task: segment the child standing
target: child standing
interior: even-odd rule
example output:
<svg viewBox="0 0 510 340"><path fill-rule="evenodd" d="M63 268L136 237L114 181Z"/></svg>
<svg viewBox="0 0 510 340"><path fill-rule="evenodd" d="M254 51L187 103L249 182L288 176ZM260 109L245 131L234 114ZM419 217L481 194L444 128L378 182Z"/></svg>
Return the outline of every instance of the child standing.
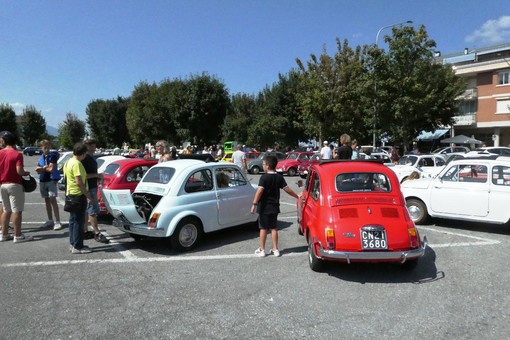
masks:
<svg viewBox="0 0 510 340"><path fill-rule="evenodd" d="M263 164L264 172L259 181L259 185L255 195L251 209L252 215L256 209L259 214L259 224L260 234L259 247L255 252L255 256L262 257L266 256L265 249L266 237L270 228L273 249L271 251L276 257L281 256L278 247L278 241L277 218L279 211L280 189L282 189L287 193L293 197L298 198L298 196L287 184L283 177L275 172L277 161L276 156L272 155L264 156Z"/></svg>

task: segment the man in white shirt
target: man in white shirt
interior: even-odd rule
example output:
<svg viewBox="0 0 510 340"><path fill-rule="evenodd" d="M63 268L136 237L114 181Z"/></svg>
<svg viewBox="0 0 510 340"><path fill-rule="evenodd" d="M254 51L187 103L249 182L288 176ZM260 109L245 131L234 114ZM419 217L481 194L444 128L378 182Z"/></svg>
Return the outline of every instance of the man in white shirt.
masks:
<svg viewBox="0 0 510 340"><path fill-rule="evenodd" d="M331 149L328 144L328 141L324 141L323 144L324 145L321 150L320 153L320 158L323 159L331 159L332 157L332 153Z"/></svg>
<svg viewBox="0 0 510 340"><path fill-rule="evenodd" d="M237 150L233 153L232 158L232 162L237 165L242 169L247 170L247 163L246 159L245 154L242 150L242 145L237 145Z"/></svg>

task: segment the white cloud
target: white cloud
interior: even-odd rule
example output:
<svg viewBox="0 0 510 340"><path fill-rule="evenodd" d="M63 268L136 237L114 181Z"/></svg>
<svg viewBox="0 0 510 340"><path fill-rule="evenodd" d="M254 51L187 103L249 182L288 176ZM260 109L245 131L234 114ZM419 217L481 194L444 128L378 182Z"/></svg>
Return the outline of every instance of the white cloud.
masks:
<svg viewBox="0 0 510 340"><path fill-rule="evenodd" d="M505 43L510 41L510 16L503 16L496 20L489 20L484 23L480 28L476 30L465 38L465 42L473 43L477 43L479 46L496 44Z"/></svg>
<svg viewBox="0 0 510 340"><path fill-rule="evenodd" d="M23 110L26 106L26 104L15 102L17 103L9 103L9 105L13 108L17 115L18 114L22 114L23 112Z"/></svg>

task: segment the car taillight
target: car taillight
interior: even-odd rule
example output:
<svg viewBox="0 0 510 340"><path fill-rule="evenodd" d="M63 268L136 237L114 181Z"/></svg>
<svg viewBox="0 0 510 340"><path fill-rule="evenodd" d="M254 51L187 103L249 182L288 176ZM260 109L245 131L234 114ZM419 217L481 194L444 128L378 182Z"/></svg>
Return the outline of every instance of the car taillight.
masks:
<svg viewBox="0 0 510 340"><path fill-rule="evenodd" d="M149 228L153 228L156 227L157 223L158 218L159 220L160 214L161 213L153 213L151 217L148 224Z"/></svg>
<svg viewBox="0 0 510 340"><path fill-rule="evenodd" d="M408 233L410 242L410 246L411 248L415 248L419 247L420 243L419 233L418 232L414 224L414 223L410 217L408 212L407 209L404 209L404 214L408 230Z"/></svg>
<svg viewBox="0 0 510 340"><path fill-rule="evenodd" d="M336 248L335 247L335 237L334 230L331 228L326 228L325 231L326 244L327 248L332 249Z"/></svg>

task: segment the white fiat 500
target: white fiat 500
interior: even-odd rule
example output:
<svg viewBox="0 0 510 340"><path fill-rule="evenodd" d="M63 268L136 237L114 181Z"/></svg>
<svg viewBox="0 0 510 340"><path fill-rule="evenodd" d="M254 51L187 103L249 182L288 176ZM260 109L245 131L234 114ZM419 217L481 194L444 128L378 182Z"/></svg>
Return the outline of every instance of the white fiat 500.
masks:
<svg viewBox="0 0 510 340"><path fill-rule="evenodd" d="M510 196L510 157L498 156L491 156L480 158L465 158L452 161L434 178L423 178L410 181L406 181L401 184L401 189L405 198L409 213L413 221L417 224L423 224L429 216L461 220L498 224L503 224L510 221L510 210L508 204Z"/></svg>
<svg viewBox="0 0 510 340"><path fill-rule="evenodd" d="M178 251L190 250L197 245L204 233L210 232L234 226L256 222L258 215L249 213L256 190L256 186L251 184L242 170L236 165L228 163L216 163L187 159L159 163L148 170L132 194L127 190L115 190L101 189L107 208L114 218L113 224L121 230L130 234L133 238L138 239L142 236L157 237L169 237L173 248Z"/></svg>

